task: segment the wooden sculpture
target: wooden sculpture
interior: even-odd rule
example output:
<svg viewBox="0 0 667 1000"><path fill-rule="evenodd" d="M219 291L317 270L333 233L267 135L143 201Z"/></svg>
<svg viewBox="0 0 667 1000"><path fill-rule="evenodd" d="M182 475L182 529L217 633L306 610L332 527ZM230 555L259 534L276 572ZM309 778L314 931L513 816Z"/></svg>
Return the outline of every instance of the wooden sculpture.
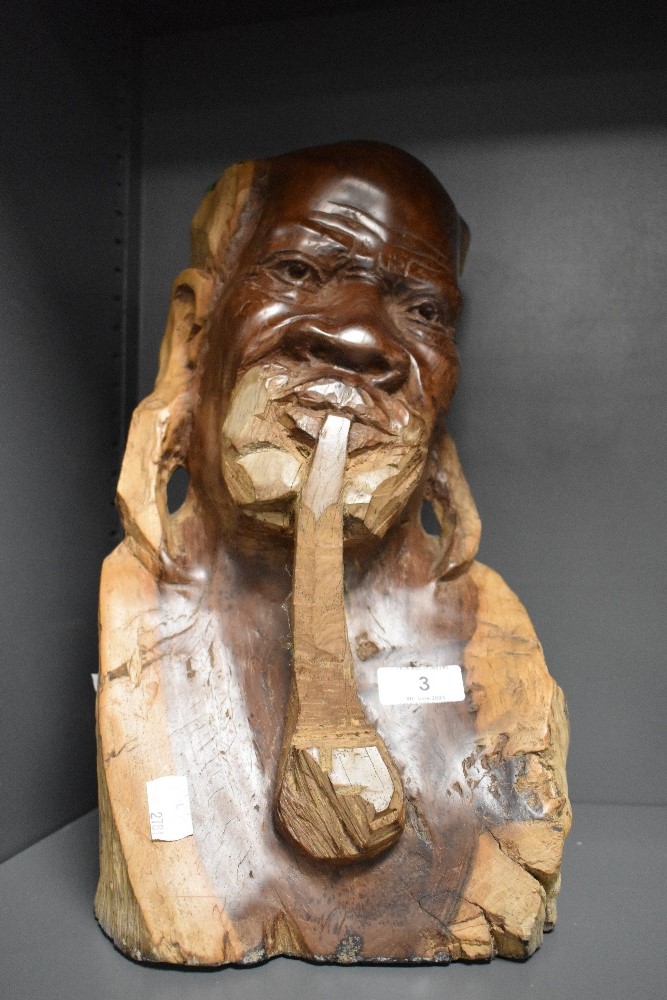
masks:
<svg viewBox="0 0 667 1000"><path fill-rule="evenodd" d="M547 673L539 643L521 603L493 571L474 561L480 530L478 515L443 420L458 378L454 333L468 232L446 193L427 168L396 148L354 142L231 167L205 197L193 221L192 264L175 282L155 390L134 414L117 492L126 538L104 563L101 587L101 657L98 711L101 871L95 906L102 927L125 953L148 961L196 964L255 963L279 954L337 962L431 962L528 956L555 922L561 852L570 821L564 769L568 731L563 694ZM188 497L176 513L168 512L167 483L178 466L189 470ZM420 520L424 503L432 504L440 534L427 534Z"/></svg>

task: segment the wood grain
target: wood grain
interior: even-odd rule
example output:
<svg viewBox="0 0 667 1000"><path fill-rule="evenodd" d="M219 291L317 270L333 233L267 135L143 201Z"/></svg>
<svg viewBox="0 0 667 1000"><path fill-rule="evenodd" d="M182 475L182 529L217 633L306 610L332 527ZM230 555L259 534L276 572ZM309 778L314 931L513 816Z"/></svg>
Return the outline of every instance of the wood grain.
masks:
<svg viewBox="0 0 667 1000"><path fill-rule="evenodd" d="M323 425L297 509L294 571L292 692L276 791L275 816L279 829L312 858L341 863L370 858L392 846L404 825L404 800L400 778L382 740L367 719L357 693L344 609L343 493L350 422L346 417L328 415Z"/></svg>

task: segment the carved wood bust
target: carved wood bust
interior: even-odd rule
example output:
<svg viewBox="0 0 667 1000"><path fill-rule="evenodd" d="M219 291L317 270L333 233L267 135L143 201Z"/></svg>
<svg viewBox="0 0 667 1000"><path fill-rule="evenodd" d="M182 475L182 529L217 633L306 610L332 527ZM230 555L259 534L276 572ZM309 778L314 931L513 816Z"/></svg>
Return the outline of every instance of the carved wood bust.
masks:
<svg viewBox="0 0 667 1000"><path fill-rule="evenodd" d="M206 195L192 223L192 266L175 280L155 390L134 413L117 494L126 537L103 565L100 608L101 654L98 718L101 868L95 914L119 948L138 959L189 964L256 963L279 953L335 962L439 962L531 954L554 923L562 845L570 824L564 767L568 732L563 694L547 673L540 646L523 607L496 573L475 561L480 522L444 420L459 375L455 333L468 230L442 186L422 164L398 149L376 143L348 143L234 165ZM170 776L185 779L191 821L175 839L164 839L163 813L148 806L147 783ZM188 497L176 513L168 512L167 483L178 466L189 471ZM431 503L440 533L423 530L423 504Z"/></svg>

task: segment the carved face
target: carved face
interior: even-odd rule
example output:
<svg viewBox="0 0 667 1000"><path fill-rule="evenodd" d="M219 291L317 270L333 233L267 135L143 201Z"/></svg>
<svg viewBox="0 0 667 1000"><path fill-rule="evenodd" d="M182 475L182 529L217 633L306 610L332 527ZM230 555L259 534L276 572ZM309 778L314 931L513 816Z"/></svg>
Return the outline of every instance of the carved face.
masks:
<svg viewBox="0 0 667 1000"><path fill-rule="evenodd" d="M450 403L459 369L453 331L460 307L460 294L456 281L456 214L448 198L426 169L403 153L399 168L378 164L367 150L368 164L351 172L336 164L291 155L271 162L260 217L239 256L215 315L203 397L216 400L209 418L218 421L217 461L229 493L244 511L279 527L289 526L292 508L305 476L312 451L327 413L343 414L352 421L344 492L348 536L383 535L420 481L436 418Z"/></svg>

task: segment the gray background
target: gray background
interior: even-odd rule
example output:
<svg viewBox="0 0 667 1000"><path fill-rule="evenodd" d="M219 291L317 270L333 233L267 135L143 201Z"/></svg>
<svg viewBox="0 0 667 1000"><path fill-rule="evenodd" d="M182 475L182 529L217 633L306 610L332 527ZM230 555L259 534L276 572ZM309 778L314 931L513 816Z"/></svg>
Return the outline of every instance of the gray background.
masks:
<svg viewBox="0 0 667 1000"><path fill-rule="evenodd" d="M119 539L113 500L125 425L125 309L132 286L127 269L129 75L125 69L128 51L117 22L101 23L85 3L42 4L26 0L0 4L0 468L2 477L0 595L0 861L95 806L94 703L90 675L97 662L97 588L101 560Z"/></svg>
<svg viewBox="0 0 667 1000"><path fill-rule="evenodd" d="M569 773L575 802L664 803L664 651L665 173L665 59L650 12L614 13L569 4L371 4L366 12L221 27L207 5L137 4L129 28L113 2L98 19L84 0L53 3L3 4L0 281L3 295L0 345L3 557L0 563L1 626L0 857L7 857L95 805L92 672L96 665L96 594L100 560L118 538L112 497L130 405L151 387L171 280L187 262L189 220L204 190L230 161L356 136L397 142L422 158L444 181L473 231L461 339L464 375L450 423L484 521L483 559L501 571L529 608L551 665L569 700L574 731ZM135 80L144 30L154 31L143 50L143 87ZM137 182L137 124L143 129L141 185Z"/></svg>

